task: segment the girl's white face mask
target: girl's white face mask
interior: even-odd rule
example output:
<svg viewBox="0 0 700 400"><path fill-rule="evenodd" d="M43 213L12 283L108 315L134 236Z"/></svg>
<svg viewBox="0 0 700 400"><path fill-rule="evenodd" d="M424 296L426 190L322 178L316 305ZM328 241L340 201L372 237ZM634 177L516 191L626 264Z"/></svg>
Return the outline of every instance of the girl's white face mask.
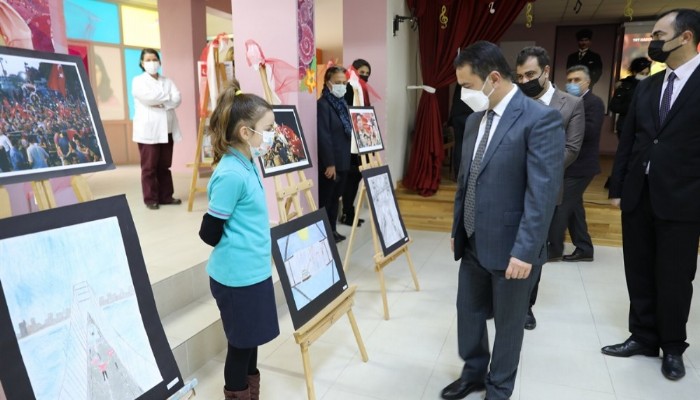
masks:
<svg viewBox="0 0 700 400"><path fill-rule="evenodd" d="M253 158L255 158L263 156L269 152L272 146L274 140L275 130L259 132L251 128L251 131L261 135L263 138L261 143L259 146L255 147L249 144L250 151Z"/></svg>

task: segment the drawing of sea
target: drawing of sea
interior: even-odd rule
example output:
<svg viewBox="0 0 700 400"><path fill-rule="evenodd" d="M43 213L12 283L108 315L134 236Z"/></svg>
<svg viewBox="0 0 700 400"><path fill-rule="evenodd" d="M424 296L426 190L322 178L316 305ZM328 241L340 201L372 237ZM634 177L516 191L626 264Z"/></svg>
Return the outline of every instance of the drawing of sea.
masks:
<svg viewBox="0 0 700 400"><path fill-rule="evenodd" d="M318 296L339 281L338 271L330 248L323 221L319 221L292 234L277 240L284 261L286 274L289 280L297 310L301 309Z"/></svg>
<svg viewBox="0 0 700 400"><path fill-rule="evenodd" d="M163 380L153 354L141 317L117 217L112 217L52 230L0 240L0 278L21 354L37 400L72 400L93 399L134 400L158 384Z"/></svg>

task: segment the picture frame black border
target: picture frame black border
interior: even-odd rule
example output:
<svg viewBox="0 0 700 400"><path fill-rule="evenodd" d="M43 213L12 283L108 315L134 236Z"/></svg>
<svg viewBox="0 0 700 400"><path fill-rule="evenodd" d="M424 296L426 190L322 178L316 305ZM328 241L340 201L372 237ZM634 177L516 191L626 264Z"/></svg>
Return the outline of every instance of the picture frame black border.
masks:
<svg viewBox="0 0 700 400"><path fill-rule="evenodd" d="M294 219L286 223L271 228L272 252L274 263L278 273L292 321L295 330L297 330L319 313L329 304L346 290L348 286L341 260L332 234L332 230L325 209L321 209ZM323 222L332 256L334 260L339 280L305 306L297 310L291 287L286 271L282 254L278 244L278 240L321 221Z"/></svg>
<svg viewBox="0 0 700 400"><path fill-rule="evenodd" d="M136 229L125 195L120 195L102 199L8 218L0 219L0 240L11 238L113 217L117 217L139 309L147 336L163 381L140 396L136 400L163 400L176 393L184 384L161 322L157 309ZM30 400L35 398L29 377L23 361L6 302L4 290L0 281L0 347L3 360L0 364L0 377L8 400ZM167 386L177 378L177 382L169 387Z"/></svg>
<svg viewBox="0 0 700 400"><path fill-rule="evenodd" d="M407 244L410 240L410 238L401 214L395 194L390 171L387 165L367 169L361 172L372 213L373 222L376 228L377 235L379 238L383 254L385 257ZM392 196L397 212L404 237L387 248L382 232L380 228L374 201L374 197L369 185L368 184L368 179L383 174L387 174L392 191Z"/></svg>
<svg viewBox="0 0 700 400"><path fill-rule="evenodd" d="M304 169L311 168L313 165L306 141L302 126L296 106L292 105L272 105L273 113L280 112L288 112L291 110L297 124L297 133L299 134L306 157L306 164L295 165L272 172L266 171L262 157L258 157L258 161L264 178L275 176Z"/></svg>
<svg viewBox="0 0 700 400"><path fill-rule="evenodd" d="M0 46L0 56L4 55L34 59L42 59L64 63L74 64L77 69L83 91L87 100L92 119L101 148L104 163L92 165L85 165L77 164L50 170L43 168L31 173L14 174L2 176L9 173L0 172L0 185L42 180L108 170L115 168L110 152L108 143L91 84L86 70L80 57L66 54L45 52L16 48Z"/></svg>
<svg viewBox="0 0 700 400"><path fill-rule="evenodd" d="M359 134L355 129L355 125L351 123L353 131L353 139L355 142L358 149L358 154L362 155L370 153L379 152L385 150L384 139L382 135L380 126L379 125L379 121L376 114L376 111L373 106L350 106L349 109L350 114L354 109L361 110L371 110L377 123L377 131L379 134L381 142L381 148L377 149L369 149L366 147L362 148L360 147Z"/></svg>

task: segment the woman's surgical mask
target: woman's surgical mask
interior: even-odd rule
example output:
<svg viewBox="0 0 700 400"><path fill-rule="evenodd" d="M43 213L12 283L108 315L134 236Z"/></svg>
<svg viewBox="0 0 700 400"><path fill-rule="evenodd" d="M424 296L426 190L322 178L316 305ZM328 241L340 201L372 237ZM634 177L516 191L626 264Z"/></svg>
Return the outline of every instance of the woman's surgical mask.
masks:
<svg viewBox="0 0 700 400"><path fill-rule="evenodd" d="M346 84L332 84L331 93L338 98L342 98L345 96L347 87L346 88Z"/></svg>
<svg viewBox="0 0 700 400"><path fill-rule="evenodd" d="M647 75L638 73L638 74L635 75L635 78L640 81L645 79L649 76Z"/></svg>
<svg viewBox="0 0 700 400"><path fill-rule="evenodd" d="M158 71L160 67L160 62L158 61L144 61L143 64L144 70L151 75L155 75Z"/></svg>
<svg viewBox="0 0 700 400"><path fill-rule="evenodd" d="M486 80L480 91L478 90L463 88L461 90L461 100L469 106L474 112L478 112L487 110L489 106L489 99L490 95L494 92L494 87L487 96L483 91L486 84Z"/></svg>
<svg viewBox="0 0 700 400"><path fill-rule="evenodd" d="M261 144L257 147L252 146L249 144L250 151L253 158L263 156L268 153L272 146L274 140L275 130L259 132L251 128L248 128L253 132L262 136L262 140Z"/></svg>

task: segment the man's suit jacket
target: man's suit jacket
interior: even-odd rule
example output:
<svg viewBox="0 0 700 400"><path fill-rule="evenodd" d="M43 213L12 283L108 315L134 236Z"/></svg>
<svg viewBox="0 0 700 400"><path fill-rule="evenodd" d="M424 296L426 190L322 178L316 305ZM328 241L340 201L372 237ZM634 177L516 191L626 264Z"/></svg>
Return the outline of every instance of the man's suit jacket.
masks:
<svg viewBox="0 0 700 400"><path fill-rule="evenodd" d="M660 100L665 73L659 72L639 83L633 96L617 150L609 192L611 198L621 198L621 208L623 212L633 211L638 204L642 194L647 166L650 162L648 181L651 203L654 214L661 219L667 220L700 222L700 66L691 75L673 104L664 122L660 122L659 114Z"/></svg>
<svg viewBox="0 0 700 400"><path fill-rule="evenodd" d="M342 122L336 111L328 100L323 96L317 101L317 131L318 149L319 169L321 172L330 166L335 166L337 171L346 171L350 169L351 160L351 136L345 132Z"/></svg>
<svg viewBox="0 0 700 400"><path fill-rule="evenodd" d="M566 65L567 69L573 66L578 65L582 65L586 66L589 70L591 81L591 86L597 82L602 74L602 61L600 55L588 49L582 58L579 59L579 51L572 53L568 56Z"/></svg>
<svg viewBox="0 0 700 400"><path fill-rule="evenodd" d="M549 106L559 111L563 121L565 133L565 153L564 166L565 168L572 164L577 158L581 148L584 139L585 127L585 117L583 100L579 97L573 96L556 88L554 94L550 102Z"/></svg>
<svg viewBox="0 0 700 400"><path fill-rule="evenodd" d="M480 264L490 270L506 270L511 256L535 265L542 265L546 259L545 242L562 180L564 153L564 135L561 116L557 111L527 97L518 90L506 108L494 132L483 158L477 180L475 218L476 251ZM458 179L458 187L455 198L453 230L455 261L463 256L467 238L463 220L466 186L479 127L484 112L473 113L467 120L463 148L463 156Z"/></svg>
<svg viewBox="0 0 700 400"><path fill-rule="evenodd" d="M574 162L565 169L565 177L587 177L594 176L601 172L599 157L599 148L600 136L605 109L603 101L590 90L582 96L585 113L585 133L578 157Z"/></svg>

